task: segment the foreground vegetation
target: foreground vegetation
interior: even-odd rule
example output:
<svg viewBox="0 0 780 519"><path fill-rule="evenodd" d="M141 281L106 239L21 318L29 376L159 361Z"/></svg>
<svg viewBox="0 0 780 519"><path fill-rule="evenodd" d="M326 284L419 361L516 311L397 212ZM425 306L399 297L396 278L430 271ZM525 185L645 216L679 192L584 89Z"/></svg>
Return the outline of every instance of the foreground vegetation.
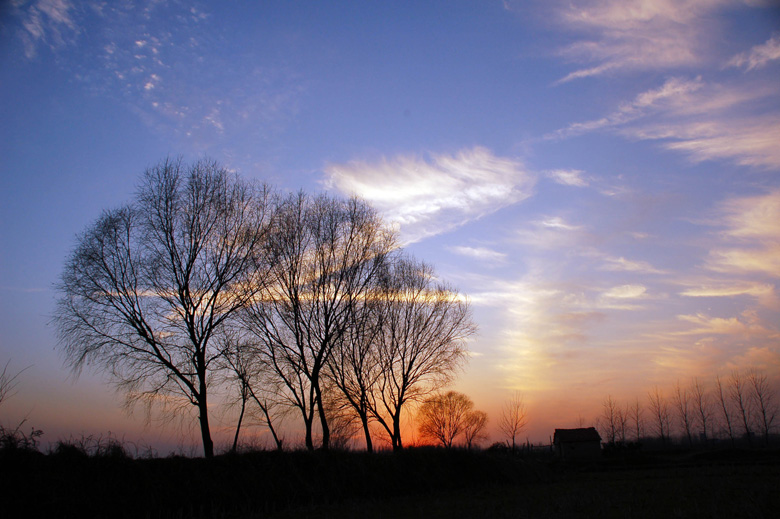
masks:
<svg viewBox="0 0 780 519"><path fill-rule="evenodd" d="M133 459L120 444L113 442L89 453L77 443L60 443L46 455L34 449L10 448L0 449L0 497L7 510L24 510L26 516L89 517L292 517L413 517L769 517L780 508L780 450L660 451L608 458L581 465L561 464L544 452L518 457L505 450L470 451L426 448L374 454L347 452L256 452L217 456L211 459L175 457Z"/></svg>

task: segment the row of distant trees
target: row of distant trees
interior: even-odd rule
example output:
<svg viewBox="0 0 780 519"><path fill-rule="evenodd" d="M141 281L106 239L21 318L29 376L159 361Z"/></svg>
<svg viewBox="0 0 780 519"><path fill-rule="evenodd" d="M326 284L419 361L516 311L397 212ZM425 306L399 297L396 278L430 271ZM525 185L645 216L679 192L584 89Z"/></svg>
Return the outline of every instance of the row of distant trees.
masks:
<svg viewBox="0 0 780 519"><path fill-rule="evenodd" d="M341 199L325 195L281 194L268 186L249 183L208 160L188 165L179 160L166 160L144 172L135 198L123 207L107 210L77 238L77 245L67 261L58 287L60 296L55 320L65 355L76 373L88 365L107 371L132 403L139 401L160 406L166 414L181 409L196 409L205 456L212 457L214 452L210 421L215 398L224 401L229 394L238 406L234 449L244 420L253 415L268 427L279 449L283 441L277 422L293 410L304 429L307 449L330 447L332 428L359 421L368 451L372 450L371 426L377 423L396 450L402 448L401 418L409 403L419 401L448 382L466 357L465 341L475 330L468 304L452 287L438 280L432 267L400 250L394 234L371 207L357 198Z"/></svg>
<svg viewBox="0 0 780 519"><path fill-rule="evenodd" d="M675 437L690 445L717 439L728 440L733 445L742 440L751 446L760 443L768 445L780 411L777 389L765 373L753 368L746 371L734 370L726 376L717 375L710 385L696 377L686 385L679 381L666 393L657 386L648 393L646 399L635 398L631 401L621 403L608 396L603 402L601 415L597 418L597 425L604 441L613 444L640 441L645 438L656 437L665 445Z"/></svg>

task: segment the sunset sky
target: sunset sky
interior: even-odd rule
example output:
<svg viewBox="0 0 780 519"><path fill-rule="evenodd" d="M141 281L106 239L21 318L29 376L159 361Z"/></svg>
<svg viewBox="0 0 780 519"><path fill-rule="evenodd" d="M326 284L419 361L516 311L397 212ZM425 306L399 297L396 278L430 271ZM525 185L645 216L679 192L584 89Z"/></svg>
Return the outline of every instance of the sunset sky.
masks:
<svg viewBox="0 0 780 519"><path fill-rule="evenodd" d="M514 390L522 390L529 407L529 439L544 442L556 427L571 427L596 416L607 394L621 401L698 376L709 382L735 368L757 367L774 377L780 376L780 6L768 0L689 0L305 2L301 1L242 2L13 0L0 4L0 361L23 373L15 397L0 408L3 426L25 419L45 432L44 439L110 432L133 441L164 442L187 433L174 426L145 428L142 411L128 417L104 375L88 371L76 380L63 365L52 323L57 280L76 236L105 210L130 200L141 172L167 156L210 157L247 178L266 180L282 189L362 196L396 225L410 253L435 265L439 274L469 297L479 332L468 345L472 356L453 388L466 393L497 423L500 406ZM227 416L216 427L232 428Z"/></svg>

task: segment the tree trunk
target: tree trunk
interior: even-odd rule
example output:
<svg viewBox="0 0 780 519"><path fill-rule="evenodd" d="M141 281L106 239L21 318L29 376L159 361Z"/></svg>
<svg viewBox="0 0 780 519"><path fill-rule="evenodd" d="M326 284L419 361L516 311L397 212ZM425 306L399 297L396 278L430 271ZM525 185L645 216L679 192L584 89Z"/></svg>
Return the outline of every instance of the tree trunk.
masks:
<svg viewBox="0 0 780 519"><path fill-rule="evenodd" d="M360 416L364 432L366 444L366 449L368 453L373 453L373 446L368 423L368 418L367 413L361 413Z"/></svg>
<svg viewBox="0 0 780 519"><path fill-rule="evenodd" d="M199 415L199 419L205 458L213 458L214 454L214 447L210 432L208 417L207 403L205 391L204 391L198 400Z"/></svg>
<svg viewBox="0 0 780 519"><path fill-rule="evenodd" d="M400 428L400 413L393 415L393 443L392 441L394 451L399 451L403 450Z"/></svg>
<svg viewBox="0 0 780 519"><path fill-rule="evenodd" d="M305 426L305 443L307 450L311 451L315 450L314 449L312 430L313 414L310 413L310 416L307 416L304 412L303 415Z"/></svg>
<svg viewBox="0 0 780 519"><path fill-rule="evenodd" d="M245 395L242 395L242 402L241 409L237 424L233 443L231 451L235 454L237 451L237 445L238 441L243 418L245 411L247 399Z"/></svg>
<svg viewBox="0 0 780 519"><path fill-rule="evenodd" d="M321 450L328 450L329 448L330 434L324 407L322 401L322 393L318 382L315 386L317 406L322 432L322 439Z"/></svg>

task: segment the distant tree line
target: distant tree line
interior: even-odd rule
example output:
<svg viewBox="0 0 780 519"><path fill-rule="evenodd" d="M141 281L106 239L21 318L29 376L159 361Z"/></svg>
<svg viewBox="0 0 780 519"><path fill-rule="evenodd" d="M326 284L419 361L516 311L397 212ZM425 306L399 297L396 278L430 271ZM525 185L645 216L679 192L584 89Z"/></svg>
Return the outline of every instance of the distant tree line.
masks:
<svg viewBox="0 0 780 519"><path fill-rule="evenodd" d="M268 186L247 182L207 159L189 165L179 160L166 160L144 172L137 193L128 205L106 211L79 236L62 272L55 320L62 348L72 369L78 372L88 365L107 371L131 403L140 401L168 412L196 409L205 457L214 456L211 419L215 400L228 396L237 406L234 449L244 420L252 415L268 427L278 448L284 445L278 422L293 412L304 426L306 447L327 449L360 429L368 450L373 449L372 424L384 432L394 449L402 449L401 420L410 402L418 402L449 382L466 357L465 340L476 330L467 301L452 287L438 279L432 267L402 251L393 233L373 208L358 198L345 199L304 193L282 194Z"/></svg>
<svg viewBox="0 0 780 519"><path fill-rule="evenodd" d="M780 411L777 389L765 373L755 369L749 369L745 371L733 370L726 376L717 375L709 384L695 377L685 385L679 381L666 393L657 386L647 393L646 399L635 398L631 401L620 403L609 396L602 402L602 411L596 421L603 440L609 444L623 444L656 438L665 446L676 439L688 445L705 444L714 440L726 440L734 447L739 442L748 446L769 445Z"/></svg>

